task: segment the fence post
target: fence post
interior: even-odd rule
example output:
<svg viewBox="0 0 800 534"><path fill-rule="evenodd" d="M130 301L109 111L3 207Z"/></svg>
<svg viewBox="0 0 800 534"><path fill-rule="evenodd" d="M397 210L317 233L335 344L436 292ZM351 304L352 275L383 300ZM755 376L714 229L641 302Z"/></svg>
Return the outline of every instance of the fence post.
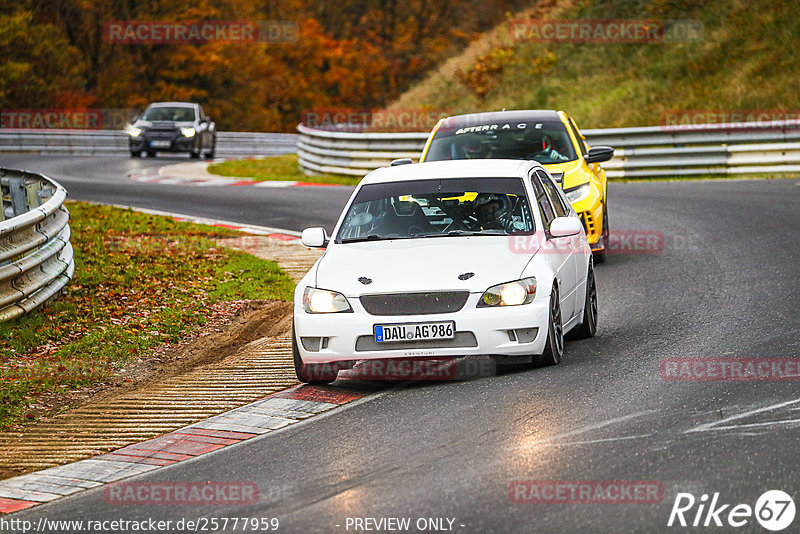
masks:
<svg viewBox="0 0 800 534"><path fill-rule="evenodd" d="M40 206L41 204L40 198L38 194L41 189L41 182L32 182L34 183L29 183L25 186L27 203L28 209L34 209Z"/></svg>
<svg viewBox="0 0 800 534"><path fill-rule="evenodd" d="M28 211L27 200L27 195L25 189L23 178L8 178L8 184L11 200L13 215L14 216L22 215Z"/></svg>

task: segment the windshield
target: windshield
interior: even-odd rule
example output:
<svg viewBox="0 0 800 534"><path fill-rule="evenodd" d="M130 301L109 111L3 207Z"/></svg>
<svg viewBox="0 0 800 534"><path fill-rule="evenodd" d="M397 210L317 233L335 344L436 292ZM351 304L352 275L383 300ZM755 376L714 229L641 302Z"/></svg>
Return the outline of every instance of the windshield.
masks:
<svg viewBox="0 0 800 534"><path fill-rule="evenodd" d="M461 178L434 180L422 180L366 185L361 188L348 211L337 237L337 242L346 242L388 239L441 237L468 235L504 235L530 233L535 227L521 178L482 178Z"/></svg>
<svg viewBox="0 0 800 534"><path fill-rule="evenodd" d="M468 126L441 127L434 136L425 161L432 161L462 159L514 159L535 160L543 164L560 163L577 159L575 150L564 124L559 121L552 120L510 124L496 123Z"/></svg>
<svg viewBox="0 0 800 534"><path fill-rule="evenodd" d="M142 116L141 119L148 121L163 121L186 122L191 122L195 120L195 110L191 107L165 107L152 107L147 109Z"/></svg>

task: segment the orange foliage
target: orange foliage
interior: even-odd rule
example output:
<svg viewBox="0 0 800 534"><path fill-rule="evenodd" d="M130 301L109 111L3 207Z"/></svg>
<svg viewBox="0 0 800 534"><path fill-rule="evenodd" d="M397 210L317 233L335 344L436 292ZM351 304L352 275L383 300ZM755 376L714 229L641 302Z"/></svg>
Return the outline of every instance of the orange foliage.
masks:
<svg viewBox="0 0 800 534"><path fill-rule="evenodd" d="M12 15L0 15L0 54L13 60L5 65L5 85L0 81L0 103L5 107L65 107L142 108L154 100L187 100L200 102L222 129L292 131L305 110L329 107L379 107L392 100L448 55L455 53L479 31L501 20L505 11L519 6L523 0L502 0L489 5L482 0L356 0L341 3L324 0L284 0L266 3L258 0L164 0L157 2L115 2L111 0L20 0ZM109 42L102 28L111 21L197 22L202 20L247 21L286 21L297 25L297 41L286 43L213 41L201 44L125 44ZM3 41L2 36L18 32L37 33L30 50L16 51L13 40ZM43 76L29 76L39 70ZM482 17L474 17L478 7Z"/></svg>

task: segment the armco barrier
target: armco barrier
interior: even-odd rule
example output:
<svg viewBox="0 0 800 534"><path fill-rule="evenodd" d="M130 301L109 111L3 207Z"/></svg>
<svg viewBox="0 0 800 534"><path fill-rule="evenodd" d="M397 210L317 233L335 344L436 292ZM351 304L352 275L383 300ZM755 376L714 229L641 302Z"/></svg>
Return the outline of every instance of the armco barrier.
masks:
<svg viewBox="0 0 800 534"><path fill-rule="evenodd" d="M63 205L67 195L66 190L56 182L42 175L29 172L0 168L0 184L2 188L2 208L0 212L0 321L9 320L34 310L58 294L70 280L74 273L73 251L70 242L69 213Z"/></svg>
<svg viewBox="0 0 800 534"><path fill-rule="evenodd" d="M4 129L0 131L0 152L24 152L40 154L97 155L128 155L128 136L124 131L106 130L50 130ZM239 132L218 132L215 154L220 157L274 155L294 152L297 141L297 134Z"/></svg>
<svg viewBox="0 0 800 534"><path fill-rule="evenodd" d="M610 145L615 147L615 157L603 165L609 178L640 178L729 174L743 175L800 172L800 121L776 121L714 125L692 125L687 128L663 126L582 130L590 145ZM313 129L301 124L297 126L300 134L297 149L300 165L307 174L326 173L361 176L376 168L387 165L394 159L408 157L418 161L429 133L369 133L339 132Z"/></svg>
<svg viewBox="0 0 800 534"><path fill-rule="evenodd" d="M429 133L369 133L335 132L313 129L301 124L297 126L300 134L297 144L297 150L300 166L307 172L362 176L374 169L387 165L394 159L408 157L418 161Z"/></svg>
<svg viewBox="0 0 800 534"><path fill-rule="evenodd" d="M721 125L692 125L688 128L661 126L632 128L590 129L583 131L590 145L610 145L615 147L615 157L603 165L610 178L640 178L721 174L768 174L800 171L800 121L776 121ZM335 132L310 128L301 124L297 127L300 135L287 134L240 132L218 132L216 154L221 157L275 155L297 151L301 167L309 174L320 173L360 176L397 158L419 158L428 133L371 133ZM0 130L0 151L20 151L44 154L99 155L128 154L127 135L121 131L99 130L12 130Z"/></svg>

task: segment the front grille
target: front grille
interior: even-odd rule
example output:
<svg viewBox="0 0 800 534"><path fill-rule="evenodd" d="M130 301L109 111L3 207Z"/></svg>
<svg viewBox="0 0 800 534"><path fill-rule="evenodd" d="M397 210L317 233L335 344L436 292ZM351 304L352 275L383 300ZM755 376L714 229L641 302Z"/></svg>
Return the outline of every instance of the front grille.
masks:
<svg viewBox="0 0 800 534"><path fill-rule="evenodd" d="M392 350L432 349L445 348L473 348L478 346L477 340L475 336L472 332L456 332L454 339L427 340L388 342L376 342L374 336L366 335L357 337L355 348L355 352L383 351Z"/></svg>
<svg viewBox="0 0 800 534"><path fill-rule="evenodd" d="M427 292L365 295L360 298L361 303L369 314L379 316L437 314L457 312L463 308L469 296L469 291L451 291L449 292Z"/></svg>

